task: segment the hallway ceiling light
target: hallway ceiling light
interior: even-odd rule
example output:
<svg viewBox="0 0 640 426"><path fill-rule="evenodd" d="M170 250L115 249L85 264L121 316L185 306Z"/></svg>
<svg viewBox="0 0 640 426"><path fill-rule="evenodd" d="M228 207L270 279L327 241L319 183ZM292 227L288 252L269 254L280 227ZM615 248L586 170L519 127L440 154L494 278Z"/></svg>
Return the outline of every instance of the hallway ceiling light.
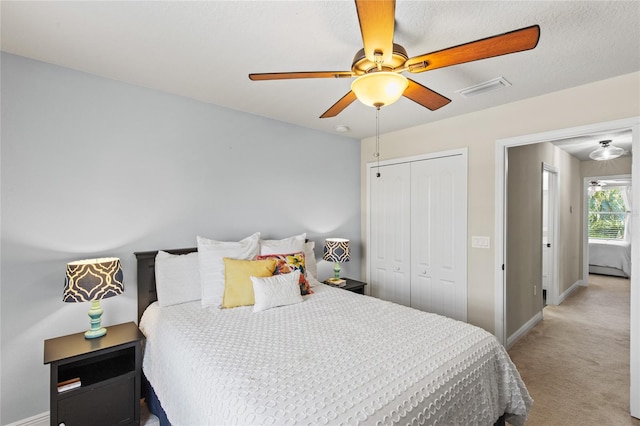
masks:
<svg viewBox="0 0 640 426"><path fill-rule="evenodd" d="M591 159L600 161L605 160L609 160L617 158L625 154L625 152L621 147L610 146L611 140L604 140L599 142L601 146L590 153L589 156Z"/></svg>

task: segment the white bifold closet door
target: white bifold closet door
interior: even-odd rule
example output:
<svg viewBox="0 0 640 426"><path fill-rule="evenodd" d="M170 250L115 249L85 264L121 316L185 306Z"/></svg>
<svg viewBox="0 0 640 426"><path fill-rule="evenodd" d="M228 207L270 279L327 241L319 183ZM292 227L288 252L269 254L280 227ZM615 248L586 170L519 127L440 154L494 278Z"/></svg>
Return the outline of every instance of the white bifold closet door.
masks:
<svg viewBox="0 0 640 426"><path fill-rule="evenodd" d="M467 177L466 155L448 156L380 166L380 177L376 177L377 169L371 168L370 185L370 274L371 296L465 321L467 317L467 255L466 251Z"/></svg>
<svg viewBox="0 0 640 426"><path fill-rule="evenodd" d="M390 301L407 306L411 304L410 252L411 244L410 233L411 211L411 177L409 163L383 166L371 170L370 185L370 248L371 252L370 279L370 295L381 299ZM381 177L375 177L379 169Z"/></svg>

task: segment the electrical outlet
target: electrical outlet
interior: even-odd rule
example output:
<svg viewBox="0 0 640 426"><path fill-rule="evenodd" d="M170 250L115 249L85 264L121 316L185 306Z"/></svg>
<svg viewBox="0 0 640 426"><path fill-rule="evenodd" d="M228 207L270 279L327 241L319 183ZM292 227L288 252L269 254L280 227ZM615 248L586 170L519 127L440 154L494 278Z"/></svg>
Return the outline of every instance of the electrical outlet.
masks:
<svg viewBox="0 0 640 426"><path fill-rule="evenodd" d="M534 296L538 295L537 294L537 286L535 285L533 286Z"/></svg>

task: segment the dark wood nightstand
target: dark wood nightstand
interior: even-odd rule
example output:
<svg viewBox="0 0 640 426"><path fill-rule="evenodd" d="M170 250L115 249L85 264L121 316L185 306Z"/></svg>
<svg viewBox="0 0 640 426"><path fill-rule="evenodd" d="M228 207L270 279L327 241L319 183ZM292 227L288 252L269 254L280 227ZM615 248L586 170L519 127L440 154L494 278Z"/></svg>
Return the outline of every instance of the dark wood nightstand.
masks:
<svg viewBox="0 0 640 426"><path fill-rule="evenodd" d="M332 285L332 287L340 288L349 291L359 294L363 294L364 296L364 291L365 287L367 284L363 282L355 280L348 278L342 277L346 282L345 286L341 287L336 286ZM325 284L330 284L325 281Z"/></svg>
<svg viewBox="0 0 640 426"><path fill-rule="evenodd" d="M108 327L106 336L93 339L85 339L84 332L45 340L44 345L44 364L50 364L50 424L71 426L78 425L140 425L141 347L144 336L133 322ZM59 392L57 384L79 377L82 386Z"/></svg>

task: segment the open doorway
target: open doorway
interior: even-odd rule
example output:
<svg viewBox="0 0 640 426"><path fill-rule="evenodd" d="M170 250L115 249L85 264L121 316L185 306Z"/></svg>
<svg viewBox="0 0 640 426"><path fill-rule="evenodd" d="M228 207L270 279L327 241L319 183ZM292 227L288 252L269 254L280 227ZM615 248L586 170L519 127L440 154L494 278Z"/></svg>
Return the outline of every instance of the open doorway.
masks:
<svg viewBox="0 0 640 426"><path fill-rule="evenodd" d="M584 275L593 274L629 278L631 273L631 269L632 209L632 174L614 175L608 174L597 176L588 176L584 178L584 192L583 223L585 223L583 239L584 243Z"/></svg>
<svg viewBox="0 0 640 426"><path fill-rule="evenodd" d="M507 229L508 224L506 203L508 190L507 171L512 169L507 167L507 148L521 146L609 132L629 131L631 133L633 150L640 153L640 116L632 118L613 121L510 138L497 141L496 158L496 237L496 270L504 271L508 256L507 245L508 234ZM640 329L640 286L638 262L632 262L630 316L630 351L631 359L636 361L631 363L630 374L630 409L632 417L640 417L640 363L636 362L640 357L640 340L638 336ZM506 345L509 337L507 325L509 320L507 294L507 270L504 274L497 274L495 283L496 307L495 327L497 337ZM632 228L632 252L637 254L640 249L640 226ZM636 173L633 177L633 199L640 199L640 176ZM634 169L638 170L640 160L637 156L632 159ZM537 323L535 314L525 326L533 326ZM577 205L562 206L570 211L575 207L581 207L581 201ZM635 218L639 216L637 206L630 215ZM581 197L582 191L579 186L577 190ZM537 241L540 241L538 233ZM541 319L541 311L538 318Z"/></svg>

